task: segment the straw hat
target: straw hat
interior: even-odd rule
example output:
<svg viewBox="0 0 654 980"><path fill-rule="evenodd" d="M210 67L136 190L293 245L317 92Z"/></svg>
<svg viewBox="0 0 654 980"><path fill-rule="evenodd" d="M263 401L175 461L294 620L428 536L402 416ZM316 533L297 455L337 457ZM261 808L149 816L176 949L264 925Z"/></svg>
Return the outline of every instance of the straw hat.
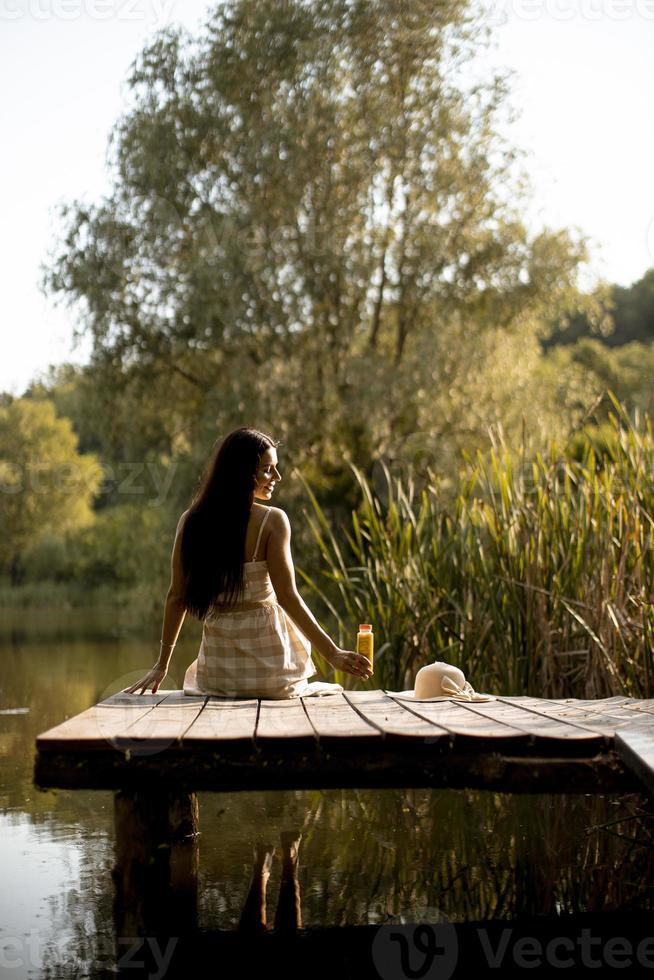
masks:
<svg viewBox="0 0 654 980"><path fill-rule="evenodd" d="M414 689L401 692L386 691L388 694L407 700L420 701L453 700L474 701L487 701L496 699L494 695L475 692L460 668L444 662L436 662L419 668L414 684Z"/></svg>

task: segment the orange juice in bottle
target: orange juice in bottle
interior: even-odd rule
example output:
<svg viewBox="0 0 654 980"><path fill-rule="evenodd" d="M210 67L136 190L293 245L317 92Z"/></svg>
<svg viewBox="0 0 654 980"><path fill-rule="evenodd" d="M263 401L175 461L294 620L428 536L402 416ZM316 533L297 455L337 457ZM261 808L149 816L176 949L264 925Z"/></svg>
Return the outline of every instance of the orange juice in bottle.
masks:
<svg viewBox="0 0 654 980"><path fill-rule="evenodd" d="M372 669L373 665L374 637L371 624L359 624L359 630L357 636L356 651L369 659Z"/></svg>

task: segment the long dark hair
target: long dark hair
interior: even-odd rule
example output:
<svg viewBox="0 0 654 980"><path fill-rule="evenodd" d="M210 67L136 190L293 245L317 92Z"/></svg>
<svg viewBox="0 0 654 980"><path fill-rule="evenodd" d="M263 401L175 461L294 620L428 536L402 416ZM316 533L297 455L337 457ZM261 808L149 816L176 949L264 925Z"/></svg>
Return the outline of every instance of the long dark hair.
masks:
<svg viewBox="0 0 654 980"><path fill-rule="evenodd" d="M254 501L257 468L262 455L268 448L277 446L278 442L256 428L242 426L230 432L214 450L196 489L184 523L181 546L181 558L184 575L182 602L186 610L202 621L211 610L229 608L242 597L244 589L243 555L248 522Z"/></svg>

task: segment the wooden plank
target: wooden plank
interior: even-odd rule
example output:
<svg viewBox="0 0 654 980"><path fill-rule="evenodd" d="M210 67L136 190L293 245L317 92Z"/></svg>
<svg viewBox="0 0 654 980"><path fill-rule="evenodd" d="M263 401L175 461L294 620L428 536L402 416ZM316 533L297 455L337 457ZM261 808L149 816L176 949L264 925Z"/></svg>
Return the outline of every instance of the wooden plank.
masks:
<svg viewBox="0 0 654 980"><path fill-rule="evenodd" d="M533 744L540 740L552 741L570 741L589 740L600 742L604 739L597 732L576 724L562 720L547 714L530 710L527 706L513 704L502 699L494 701L470 703L462 702L463 708L493 720L498 720L527 733L532 737Z"/></svg>
<svg viewBox="0 0 654 980"><path fill-rule="evenodd" d="M567 703L555 702L549 699L531 698L520 702L520 706L527 712L547 716L553 719L560 719L565 722L583 729L596 732L608 738L612 738L616 730L624 725L633 722L635 715L613 699L599 699L595 701L582 701L569 699Z"/></svg>
<svg viewBox="0 0 654 980"><path fill-rule="evenodd" d="M261 699L255 734L256 743L274 740L315 739L315 733L303 706L303 699L298 698L286 700Z"/></svg>
<svg viewBox="0 0 654 980"><path fill-rule="evenodd" d="M654 699L642 699L634 698L624 703L623 708L632 712L648 714L654 714Z"/></svg>
<svg viewBox="0 0 654 980"><path fill-rule="evenodd" d="M72 752L79 748L111 749L115 747L111 741L118 735L123 734L137 720L150 712L168 696L165 690L152 694L135 695L118 692L37 736L36 745L38 751L57 749Z"/></svg>
<svg viewBox="0 0 654 980"><path fill-rule="evenodd" d="M508 700L525 702L526 703L545 703L549 705L580 707L593 707L599 710L610 710L616 707L622 707L633 702L635 699L622 696L616 696L608 698L584 699L573 698L559 699L529 696L516 697L508 698Z"/></svg>
<svg viewBox="0 0 654 980"><path fill-rule="evenodd" d="M584 726L579 718L575 720L568 717L571 712L569 708L544 707L541 701L539 706L524 703L516 704L509 698L498 697L497 701L491 701L487 704L476 704L470 707L488 709L490 714L495 714L519 728L523 727L534 735L543 738L583 740L590 739L602 742L602 735L594 729Z"/></svg>
<svg viewBox="0 0 654 980"><path fill-rule="evenodd" d="M254 739L259 705L258 699L238 700L219 698L215 696L209 696L202 710L182 736L182 743L192 748L198 747L201 742L228 744Z"/></svg>
<svg viewBox="0 0 654 980"><path fill-rule="evenodd" d="M520 743L527 744L529 740L528 734L505 722L485 717L481 714L465 710L467 703L454 700L427 702L413 702L400 699L398 703L419 717L435 723L449 732L452 739L463 741L487 740L498 743L508 741L515 745Z"/></svg>
<svg viewBox="0 0 654 980"><path fill-rule="evenodd" d="M634 722L630 727L622 729L615 734L615 748L621 758L642 781L650 794L654 795L654 727L651 721L647 719Z"/></svg>
<svg viewBox="0 0 654 980"><path fill-rule="evenodd" d="M384 733L374 724L361 717L349 703L343 694L336 694L324 697L308 698L302 699L308 716L316 736L321 742L330 739L344 740L348 738L359 739L363 737L382 738Z"/></svg>
<svg viewBox="0 0 654 980"><path fill-rule="evenodd" d="M636 712L630 709L628 705L608 706L602 707L601 705L596 709L590 708L579 708L568 706L563 709L565 716L574 720L578 719L588 727L613 733L619 729L640 719L650 717L650 721L654 726L654 715L650 716L646 713Z"/></svg>
<svg viewBox="0 0 654 980"><path fill-rule="evenodd" d="M540 701L545 700L549 703L556 704L563 704L590 705L603 703L610 704L610 703L617 704L633 700L625 696L618 695L602 699L588 699L566 698L555 699L549 698L545 699L527 695L516 695L512 696L507 696L503 700L520 701Z"/></svg>
<svg viewBox="0 0 654 980"><path fill-rule="evenodd" d="M116 747L121 747L123 742L147 741L171 743L181 738L203 709L207 696L189 696L180 691L168 692L165 698L156 705L153 710L135 720L119 735L114 736L113 740Z"/></svg>
<svg viewBox="0 0 654 980"><path fill-rule="evenodd" d="M346 691L344 695L346 699L367 721L380 729L385 737L416 738L429 738L430 740L449 739L449 731L432 721L421 718L409 711L401 704L380 691Z"/></svg>

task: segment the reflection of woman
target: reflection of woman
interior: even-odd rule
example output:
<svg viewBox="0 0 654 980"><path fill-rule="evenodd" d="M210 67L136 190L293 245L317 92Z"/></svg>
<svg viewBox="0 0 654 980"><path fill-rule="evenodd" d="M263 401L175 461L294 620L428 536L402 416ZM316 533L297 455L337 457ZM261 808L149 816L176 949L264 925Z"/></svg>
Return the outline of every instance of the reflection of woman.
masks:
<svg viewBox="0 0 654 980"><path fill-rule="evenodd" d="M308 681L317 671L310 654L312 644L332 667L366 678L372 674L368 658L337 646L320 626L297 590L291 551L289 518L281 508L255 503L255 499L269 501L280 478L275 441L256 429L243 426L232 431L221 443L207 467L191 503L178 522L171 560L171 583L166 597L160 655L154 667L126 692L157 690L165 676L187 610L204 623L199 657L186 670L183 688L186 694L212 694L242 697L289 698L305 695L338 693L342 685Z"/></svg>
<svg viewBox="0 0 654 980"><path fill-rule="evenodd" d="M298 858L302 832L294 830L282 830L280 834L282 870L274 924L274 932L293 931L302 928L301 893L298 875ZM254 861L251 882L238 925L239 931L268 932L270 927L267 922L266 894L276 847L258 840L254 845Z"/></svg>

